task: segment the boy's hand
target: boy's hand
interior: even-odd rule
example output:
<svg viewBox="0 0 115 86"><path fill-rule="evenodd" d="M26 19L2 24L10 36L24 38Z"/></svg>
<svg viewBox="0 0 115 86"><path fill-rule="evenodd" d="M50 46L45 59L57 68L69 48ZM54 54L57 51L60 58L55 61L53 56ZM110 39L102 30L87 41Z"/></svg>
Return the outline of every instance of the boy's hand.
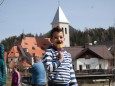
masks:
<svg viewBox="0 0 115 86"><path fill-rule="evenodd" d="M60 43L57 44L57 49L59 53L59 59L61 63L63 61L63 57L62 48L62 44Z"/></svg>
<svg viewBox="0 0 115 86"><path fill-rule="evenodd" d="M63 54L60 50L59 53L59 59L62 63L63 59L64 61Z"/></svg>
<svg viewBox="0 0 115 86"><path fill-rule="evenodd" d="M62 44L60 43L61 44L57 44L57 49L58 51L62 51Z"/></svg>

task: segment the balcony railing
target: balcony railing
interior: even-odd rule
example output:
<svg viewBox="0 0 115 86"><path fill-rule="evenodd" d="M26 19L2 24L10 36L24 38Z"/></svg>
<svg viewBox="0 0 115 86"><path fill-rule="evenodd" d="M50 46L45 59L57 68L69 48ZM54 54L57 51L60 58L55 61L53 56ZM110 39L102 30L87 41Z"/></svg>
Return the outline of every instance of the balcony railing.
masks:
<svg viewBox="0 0 115 86"><path fill-rule="evenodd" d="M113 74L114 73L115 75L115 68L114 70L110 69L92 69L88 70L78 70L74 72L77 74Z"/></svg>

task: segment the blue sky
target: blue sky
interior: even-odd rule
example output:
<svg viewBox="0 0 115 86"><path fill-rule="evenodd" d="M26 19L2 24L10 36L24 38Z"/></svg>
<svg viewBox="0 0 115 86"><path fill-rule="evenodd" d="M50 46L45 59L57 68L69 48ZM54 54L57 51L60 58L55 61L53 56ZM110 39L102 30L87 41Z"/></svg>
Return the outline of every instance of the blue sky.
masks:
<svg viewBox="0 0 115 86"><path fill-rule="evenodd" d="M61 3L59 3L66 16L70 23L70 25L79 30L85 30L85 28L95 28L101 27L106 29L110 26L114 26L115 22L115 0L4 0L3 4L1 5L0 6L0 40L2 40L9 37L10 36L18 36L24 31L25 35L27 33L31 33L35 35L37 32L38 36L40 33L45 33L52 29L51 23L57 10L58 6L58 1Z"/></svg>

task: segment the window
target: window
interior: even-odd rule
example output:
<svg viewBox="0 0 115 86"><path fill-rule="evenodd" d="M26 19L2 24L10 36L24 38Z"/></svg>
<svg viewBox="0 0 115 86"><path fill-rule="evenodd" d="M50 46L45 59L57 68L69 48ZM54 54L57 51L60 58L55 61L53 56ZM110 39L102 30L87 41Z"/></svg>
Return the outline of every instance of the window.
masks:
<svg viewBox="0 0 115 86"><path fill-rule="evenodd" d="M65 34L67 34L67 28L65 28Z"/></svg>
<svg viewBox="0 0 115 86"><path fill-rule="evenodd" d="M13 61L12 57L11 60L12 61Z"/></svg>
<svg viewBox="0 0 115 86"><path fill-rule="evenodd" d="M42 45L41 48L42 50L46 50L45 49Z"/></svg>
<svg viewBox="0 0 115 86"><path fill-rule="evenodd" d="M79 65L79 70L82 71L82 65Z"/></svg>
<svg viewBox="0 0 115 86"><path fill-rule="evenodd" d="M32 49L35 50L35 47L33 45Z"/></svg>
<svg viewBox="0 0 115 86"><path fill-rule="evenodd" d="M90 59L90 57L91 56L87 55L86 54L85 59Z"/></svg>
<svg viewBox="0 0 115 86"><path fill-rule="evenodd" d="M24 48L24 51L27 52L28 52L28 48Z"/></svg>
<svg viewBox="0 0 115 86"><path fill-rule="evenodd" d="M33 57L35 57L35 53L33 53Z"/></svg>
<svg viewBox="0 0 115 86"><path fill-rule="evenodd" d="M64 34L64 30L62 26L62 30Z"/></svg>
<svg viewBox="0 0 115 86"><path fill-rule="evenodd" d="M63 32L63 28L62 26L62 30Z"/></svg>
<svg viewBox="0 0 115 86"><path fill-rule="evenodd" d="M72 65L73 67L74 70L74 65Z"/></svg>
<svg viewBox="0 0 115 86"><path fill-rule="evenodd" d="M28 43L25 43L25 45L28 45Z"/></svg>
<svg viewBox="0 0 115 86"><path fill-rule="evenodd" d="M88 69L90 69L90 65L88 64L86 64L86 69L90 70Z"/></svg>
<svg viewBox="0 0 115 86"><path fill-rule="evenodd" d="M100 63L99 65L99 69L102 69L102 67Z"/></svg>

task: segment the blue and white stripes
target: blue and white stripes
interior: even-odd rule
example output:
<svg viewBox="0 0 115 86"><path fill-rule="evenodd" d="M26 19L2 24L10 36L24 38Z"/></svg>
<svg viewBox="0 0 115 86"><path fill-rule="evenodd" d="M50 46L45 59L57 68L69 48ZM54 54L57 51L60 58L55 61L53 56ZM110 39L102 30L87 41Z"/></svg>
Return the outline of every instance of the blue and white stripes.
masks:
<svg viewBox="0 0 115 86"><path fill-rule="evenodd" d="M71 54L64 50L62 51L64 59L61 63L59 60L58 57L58 51L56 50L52 47L48 49L47 49L45 54L43 58L43 62L45 66L48 73L48 78L49 80L54 82L58 84L65 84L70 83L74 84L71 86L78 86L77 83L74 71L72 65L72 63Z"/></svg>

